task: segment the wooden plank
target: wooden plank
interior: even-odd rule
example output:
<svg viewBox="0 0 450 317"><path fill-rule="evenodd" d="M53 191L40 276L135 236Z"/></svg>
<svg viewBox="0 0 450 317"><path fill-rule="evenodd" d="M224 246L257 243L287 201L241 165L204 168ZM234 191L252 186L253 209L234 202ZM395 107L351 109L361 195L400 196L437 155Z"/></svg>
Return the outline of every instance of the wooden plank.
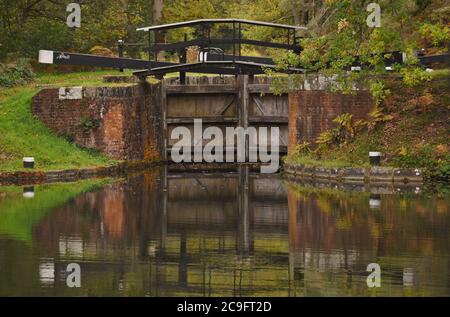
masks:
<svg viewBox="0 0 450 317"><path fill-rule="evenodd" d="M267 94L273 94L273 92L271 92L271 85L267 84L249 84L248 86L248 90L250 94L258 94L256 93L262 94L260 93Z"/></svg>
<svg viewBox="0 0 450 317"><path fill-rule="evenodd" d="M254 123L283 123L287 124L289 120L289 118L288 117L270 116L253 116L249 117L249 122Z"/></svg>
<svg viewBox="0 0 450 317"><path fill-rule="evenodd" d="M236 98L236 96L233 96L231 100L225 104L223 108L219 110L219 112L215 114L219 116L220 116L224 114L229 107L235 102Z"/></svg>
<svg viewBox="0 0 450 317"><path fill-rule="evenodd" d="M167 89L167 94L171 95L176 94L237 94L237 88L233 85L176 85L172 86L167 86L166 91Z"/></svg>
<svg viewBox="0 0 450 317"><path fill-rule="evenodd" d="M203 124L204 123L236 123L239 121L238 118L232 117L203 117L201 118L195 118L196 119L201 119ZM167 118L167 124L193 124L194 122L194 118L180 117L175 118L171 117L173 118Z"/></svg>
<svg viewBox="0 0 450 317"><path fill-rule="evenodd" d="M250 96L253 100L255 104L263 116L267 115L266 114L263 109L264 105L263 104L258 98L257 96L251 95Z"/></svg>

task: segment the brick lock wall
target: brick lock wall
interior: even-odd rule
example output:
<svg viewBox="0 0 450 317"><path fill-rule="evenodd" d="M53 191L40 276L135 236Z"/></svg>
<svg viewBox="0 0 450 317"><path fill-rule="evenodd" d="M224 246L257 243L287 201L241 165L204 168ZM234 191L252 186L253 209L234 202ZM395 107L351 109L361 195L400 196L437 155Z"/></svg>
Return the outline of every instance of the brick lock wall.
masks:
<svg viewBox="0 0 450 317"><path fill-rule="evenodd" d="M340 93L330 92L319 90L306 90L289 93L289 154L294 150L295 145L305 142L313 144L315 140L321 133L334 127L333 119L342 114L347 113L352 114L354 119L367 119L368 113L373 109L373 104L371 96L368 91L358 91L356 95L345 95Z"/></svg>
<svg viewBox="0 0 450 317"><path fill-rule="evenodd" d="M82 88L82 94L76 99L68 99L60 96L59 89L44 89L32 98L32 113L57 134L72 140L77 144L83 147L97 149L114 159L125 160L140 160L159 159L161 146L160 137L161 133L160 108L157 98L160 89L160 85L139 84L134 86L120 87L106 87Z"/></svg>
<svg viewBox="0 0 450 317"><path fill-rule="evenodd" d="M77 144L83 147L97 149L114 159L127 160L145 160L162 158L163 132L161 103L162 89L161 85L140 84L126 87L107 87L83 88L82 92L78 97L70 98L61 97L58 89L44 89L33 98L32 105L32 113L57 134L72 139ZM366 91L360 91L355 95L346 95L319 90L303 90L289 94L289 153L293 150L295 145L304 142L313 143L320 133L334 127L332 120L342 113L352 113L355 119L365 119L373 106L370 93Z"/></svg>

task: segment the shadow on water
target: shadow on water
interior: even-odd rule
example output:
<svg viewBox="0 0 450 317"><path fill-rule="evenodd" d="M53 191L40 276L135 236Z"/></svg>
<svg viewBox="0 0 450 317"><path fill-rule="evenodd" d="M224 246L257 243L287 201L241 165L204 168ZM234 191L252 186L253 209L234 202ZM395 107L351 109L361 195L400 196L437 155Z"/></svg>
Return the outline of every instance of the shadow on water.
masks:
<svg viewBox="0 0 450 317"><path fill-rule="evenodd" d="M449 196L433 197L422 195L392 195L322 189L284 182L280 175L255 174L241 166L238 173L171 173L165 168L131 176L121 180L85 181L73 184L46 185L34 187L34 196L22 192L23 188L0 188L0 296L22 295L65 296L79 295L144 296L369 296L450 295L450 231ZM67 288L65 281L65 269L70 262L81 265L81 288ZM366 267L369 263L378 263L381 267L381 288L368 288Z"/></svg>

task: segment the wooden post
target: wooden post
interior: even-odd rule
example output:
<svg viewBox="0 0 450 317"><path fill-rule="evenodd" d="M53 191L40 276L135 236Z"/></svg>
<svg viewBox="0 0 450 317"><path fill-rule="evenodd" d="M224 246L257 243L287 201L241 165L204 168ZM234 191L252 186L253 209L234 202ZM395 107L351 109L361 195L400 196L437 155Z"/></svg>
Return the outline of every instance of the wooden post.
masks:
<svg viewBox="0 0 450 317"><path fill-rule="evenodd" d="M124 55L124 41L122 40L118 40L118 54L121 59ZM123 72L124 72L124 69L122 68L118 71Z"/></svg>
<svg viewBox="0 0 450 317"><path fill-rule="evenodd" d="M162 123L163 139L162 152L163 152L161 156L163 161L166 162L168 161L168 155L167 151L168 147L168 141L169 135L168 137L167 116L167 97L166 84L164 79L161 80L160 91L160 96Z"/></svg>
<svg viewBox="0 0 450 317"><path fill-rule="evenodd" d="M248 108L249 100L248 87L249 75L237 75L238 95L238 106L239 122L239 126L245 129L249 128L248 127ZM249 143L248 135L246 135L244 143L245 153L245 161L247 162L249 158L249 151L248 147Z"/></svg>

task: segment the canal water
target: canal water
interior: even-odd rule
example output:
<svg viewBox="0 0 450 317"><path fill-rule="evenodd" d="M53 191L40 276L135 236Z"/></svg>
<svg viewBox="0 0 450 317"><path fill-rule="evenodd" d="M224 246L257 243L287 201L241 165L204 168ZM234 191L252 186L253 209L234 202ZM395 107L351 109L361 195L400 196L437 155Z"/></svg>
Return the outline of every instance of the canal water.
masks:
<svg viewBox="0 0 450 317"><path fill-rule="evenodd" d="M384 187L378 190L379 194L330 188L322 188L285 181L278 175L253 174L242 167L239 172L190 174L168 172L164 168L119 179L86 180L77 183L40 185L33 188L15 187L0 187L0 296L433 296L450 296L450 197L423 195L420 188L409 189ZM72 263L80 265L81 288L69 288L66 283L67 267ZM380 287L369 288L367 267L371 263L380 269Z"/></svg>

